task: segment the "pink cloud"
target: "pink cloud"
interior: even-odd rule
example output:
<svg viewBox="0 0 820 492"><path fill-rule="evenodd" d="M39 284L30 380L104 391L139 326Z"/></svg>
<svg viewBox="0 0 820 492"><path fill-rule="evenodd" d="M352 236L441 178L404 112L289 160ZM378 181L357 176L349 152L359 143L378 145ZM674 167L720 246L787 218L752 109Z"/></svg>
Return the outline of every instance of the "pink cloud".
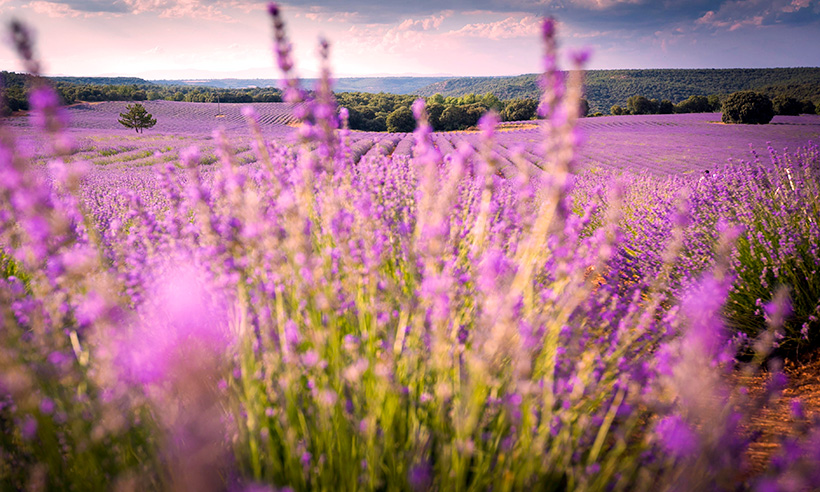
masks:
<svg viewBox="0 0 820 492"><path fill-rule="evenodd" d="M440 14L419 19L406 19L396 28L401 31L428 31L438 29L441 25L445 18L449 17L454 12L450 11L445 11Z"/></svg>
<svg viewBox="0 0 820 492"><path fill-rule="evenodd" d="M642 3L642 0L572 0L571 3L580 7L593 9L596 10L601 10L622 4L637 4Z"/></svg>
<svg viewBox="0 0 820 492"><path fill-rule="evenodd" d="M695 21L696 26L704 26L731 31L735 31L744 27L757 27L777 23L787 16L797 13L804 9L811 8L812 0L735 0L725 2L716 10L711 10Z"/></svg>
<svg viewBox="0 0 820 492"><path fill-rule="evenodd" d="M31 2L28 6L36 13L54 18L65 17L78 17L82 15L81 13L75 10L71 9L68 5L39 0Z"/></svg>
<svg viewBox="0 0 820 492"><path fill-rule="evenodd" d="M415 19L409 17L396 25L389 27L378 24L373 24L361 26L353 25L348 31L352 38L345 41L350 44L356 45L364 52L371 52L377 50L389 53L396 53L402 51L419 51L432 40L446 18L452 15L452 11L444 11L439 14Z"/></svg>
<svg viewBox="0 0 820 492"><path fill-rule="evenodd" d="M459 36L480 37L495 40L537 36L539 32L541 23L541 18L530 15L521 17L511 16L499 21L486 23L475 23L466 25L460 29L451 33L453 35Z"/></svg>

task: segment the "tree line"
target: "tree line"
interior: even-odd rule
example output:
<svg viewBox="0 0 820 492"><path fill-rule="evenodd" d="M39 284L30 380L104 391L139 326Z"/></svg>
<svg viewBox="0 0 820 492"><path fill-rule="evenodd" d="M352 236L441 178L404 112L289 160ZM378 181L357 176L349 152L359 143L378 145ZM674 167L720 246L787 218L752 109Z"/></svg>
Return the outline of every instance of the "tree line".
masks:
<svg viewBox="0 0 820 492"><path fill-rule="evenodd" d="M668 100L651 99L645 96L639 95L632 96L627 99L626 107L614 104L609 111L614 115L630 115L689 113L697 113L720 112L723 108L726 98L719 95L714 94L709 96L697 95L691 96L686 99L675 104ZM775 115L816 114L819 108L810 100L801 100L782 94L776 95L770 98L766 93L751 91L745 92L754 92L769 100Z"/></svg>
<svg viewBox="0 0 820 492"><path fill-rule="evenodd" d="M162 100L197 102L245 103L282 101L281 90L272 87L236 89L205 88L200 86L152 84L136 78L111 78L111 84L100 84L97 79L74 78L50 79L66 105L81 101L129 101ZM430 124L435 131L457 131L475 127L483 114L490 110L496 111L503 121L523 121L537 118L537 98L520 97L503 100L491 91L480 95L472 92L459 96L445 96L437 92L427 98L427 110ZM416 124L410 109L417 96L384 93L342 92L335 95L339 106L347 108L349 113L349 128L356 130L383 132L411 132ZM715 112L721 111L725 95L713 94L708 96L694 95L675 103L668 99L651 98L643 95L634 95L627 98L625 106L615 104L608 109L612 115L637 114L661 114ZM812 101L811 96L816 94L807 89L804 79L798 78L789 86L767 86L758 92L771 99L775 114L790 115L820 112L820 106ZM0 75L3 97L0 103L0 113L7 114L13 111L28 109L26 89L30 84L30 75L2 71ZM586 117L592 105L584 98L580 114ZM603 115L602 111L596 111L593 116ZM633 72L658 72L654 71L628 71Z"/></svg>
<svg viewBox="0 0 820 492"><path fill-rule="evenodd" d="M96 81L100 78L89 79L79 78L58 78L49 80L65 104L73 104L78 102L165 100L173 101L196 102L248 103L259 102L282 102L281 91L276 88L221 89L182 85L163 85L153 84L134 78L110 78L118 83L102 84ZM27 88L30 84L31 75L2 71L0 75L0 85L3 89L3 101L0 107L0 113L5 114L15 111L28 109ZM124 81L133 83L122 83Z"/></svg>
<svg viewBox="0 0 820 492"><path fill-rule="evenodd" d="M628 98L635 95L641 95L661 101L666 100L676 103L698 94L717 94L724 98L735 91L752 90L766 94L771 98L782 95L802 101L811 101L816 105L820 104L820 68L801 68L737 69L650 69L616 70L589 70L585 72L584 93L590 104L591 112L605 114L615 105L624 107ZM451 79L428 85L417 92L423 96L430 96L437 92L447 96L458 96L472 92L482 94L490 91L501 99L538 98L540 93L537 73L509 77L467 77Z"/></svg>
<svg viewBox="0 0 820 492"><path fill-rule="evenodd" d="M489 93L482 95L471 93L460 97L445 97L440 94L434 94L426 99L429 122L434 131L457 131L475 127L482 115L491 110L496 111L503 121L518 121L535 119L538 101L534 99L525 99L501 100L493 94ZM357 92L336 93L336 98L339 106L347 108L349 115L348 124L351 129L368 131L411 132L416 127L411 108L418 95L399 95L383 93L374 94Z"/></svg>

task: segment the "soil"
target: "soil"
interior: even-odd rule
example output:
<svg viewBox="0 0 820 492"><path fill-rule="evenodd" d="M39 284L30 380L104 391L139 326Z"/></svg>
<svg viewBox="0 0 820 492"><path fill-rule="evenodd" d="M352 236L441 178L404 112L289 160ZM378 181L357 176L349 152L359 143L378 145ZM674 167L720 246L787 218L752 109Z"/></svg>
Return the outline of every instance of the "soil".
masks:
<svg viewBox="0 0 820 492"><path fill-rule="evenodd" d="M752 475L765 471L772 457L779 447L784 437L797 435L797 425L820 414L820 350L808 356L798 361L785 360L783 369L789 379L788 384L781 397L763 410L758 417L752 420L749 432L760 432L760 438L750 446L747 455ZM769 378L768 374L764 373L753 377L739 377L740 382L747 385L751 394L761 394ZM792 402L796 397L802 401L806 418L798 421L792 413Z"/></svg>

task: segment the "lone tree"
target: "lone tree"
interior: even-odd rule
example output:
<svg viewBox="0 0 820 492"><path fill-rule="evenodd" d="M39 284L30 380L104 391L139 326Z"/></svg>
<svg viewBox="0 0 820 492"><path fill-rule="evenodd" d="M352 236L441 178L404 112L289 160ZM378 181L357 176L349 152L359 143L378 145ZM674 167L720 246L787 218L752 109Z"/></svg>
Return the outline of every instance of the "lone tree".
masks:
<svg viewBox="0 0 820 492"><path fill-rule="evenodd" d="M157 123L156 119L152 117L140 103L126 105L126 112L119 114L120 118L118 121L127 128L133 128L138 133L142 133L145 128L151 128Z"/></svg>
<svg viewBox="0 0 820 492"><path fill-rule="evenodd" d="M774 110L772 102L767 96L751 91L740 91L729 95L723 104L722 120L724 123L757 124L766 124L770 122L774 116Z"/></svg>

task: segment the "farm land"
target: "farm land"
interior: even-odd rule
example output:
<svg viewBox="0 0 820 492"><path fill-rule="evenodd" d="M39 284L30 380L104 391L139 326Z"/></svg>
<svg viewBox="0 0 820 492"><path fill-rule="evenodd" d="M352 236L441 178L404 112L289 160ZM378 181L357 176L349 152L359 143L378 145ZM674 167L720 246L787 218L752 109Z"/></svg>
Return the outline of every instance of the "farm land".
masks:
<svg viewBox="0 0 820 492"><path fill-rule="evenodd" d="M576 126L583 142L576 155L578 169L620 171L657 176L685 175L700 172L724 164L729 160L751 160L753 151L765 155L769 146L779 152L792 150L820 140L820 118L816 115L778 116L768 125L723 125L718 112L671 115L635 115L583 118ZM69 131L78 142L74 159L85 159L100 167L109 165L131 167L149 166L178 158L179 149L195 144L199 145L212 165L215 161L213 131L219 127L233 140L237 159L244 163L254 162L256 158L250 146L251 133L241 108L252 107L259 116L259 123L266 138L287 144L292 141L298 119L293 116L293 104L286 103L227 104L150 101L143 104L159 122L147 135L138 135L117 124L117 115L125 110L126 102L79 103L66 108L71 124ZM543 139L536 123L514 123L501 123L496 140L501 172L517 173L513 155L518 152L524 161L537 159ZM377 155L412 157L413 133L396 134L354 131L349 136L353 161ZM476 149L481 138L477 131L433 133L434 146L446 155L452 153L460 141ZM23 135L35 134L27 118L16 117L7 124Z"/></svg>
<svg viewBox="0 0 820 492"><path fill-rule="evenodd" d="M407 134L350 132L324 79L310 98L292 82L287 38L277 6L271 4L280 67L289 83L284 103L244 105L150 101L144 105L158 123L141 134L119 128L115 120L127 103L108 102L60 107L47 85L32 88L30 116L3 118L0 144L0 488L11 490L669 490L813 490L820 482L820 429L816 354L820 341L820 154L817 145L820 116L778 116L768 125L724 125L719 114L579 117L580 81L557 76L554 23L546 19L542 31L547 51L541 122L502 124L490 113L474 132L431 132L423 99L412 105L418 128Z"/></svg>

